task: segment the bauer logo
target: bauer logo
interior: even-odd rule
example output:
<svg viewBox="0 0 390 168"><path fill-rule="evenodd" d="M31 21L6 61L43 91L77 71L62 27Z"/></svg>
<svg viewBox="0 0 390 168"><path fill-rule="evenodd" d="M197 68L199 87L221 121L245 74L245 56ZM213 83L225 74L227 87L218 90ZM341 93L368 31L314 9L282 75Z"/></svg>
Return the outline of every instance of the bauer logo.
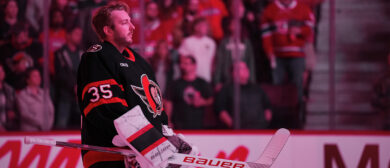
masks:
<svg viewBox="0 0 390 168"><path fill-rule="evenodd" d="M205 166L210 167L214 167L231 168L244 168L245 166L245 164L239 163L232 161L223 160L215 159L210 159L199 157L194 157L186 156L185 158L184 156L183 162L188 163L195 165L197 165L203 167Z"/></svg>

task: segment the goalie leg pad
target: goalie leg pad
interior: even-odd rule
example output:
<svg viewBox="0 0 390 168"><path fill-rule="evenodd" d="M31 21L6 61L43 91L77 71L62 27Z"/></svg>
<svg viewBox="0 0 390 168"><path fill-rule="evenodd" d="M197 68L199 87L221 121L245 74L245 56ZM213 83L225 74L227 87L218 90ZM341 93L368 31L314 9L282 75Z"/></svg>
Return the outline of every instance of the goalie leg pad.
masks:
<svg viewBox="0 0 390 168"><path fill-rule="evenodd" d="M139 106L136 106L120 117L114 120L114 124L120 138L133 150L134 150L138 157L142 157L151 165L155 167L165 161L176 152L176 148L147 120Z"/></svg>

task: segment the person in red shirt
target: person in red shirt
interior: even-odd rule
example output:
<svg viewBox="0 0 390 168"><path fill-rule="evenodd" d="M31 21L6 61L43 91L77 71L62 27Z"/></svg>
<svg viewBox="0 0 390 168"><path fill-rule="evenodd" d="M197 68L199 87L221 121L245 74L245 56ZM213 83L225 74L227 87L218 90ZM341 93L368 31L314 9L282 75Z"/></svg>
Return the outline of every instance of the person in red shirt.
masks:
<svg viewBox="0 0 390 168"><path fill-rule="evenodd" d="M166 40L169 42L168 38L170 35L170 31L171 30L167 29L166 25L162 23L159 17L159 13L160 13L157 3L153 1L150 1L145 4L145 15L144 30L143 34L145 39L144 54L143 56L147 59L151 57L153 54L155 50L156 43L160 40ZM134 42L133 47L138 48L142 48L142 47L140 43L140 39L136 36L134 36Z"/></svg>
<svg viewBox="0 0 390 168"><path fill-rule="evenodd" d="M163 24L166 25L168 30L172 30L175 26L177 26L179 22L182 18L183 14L183 8L180 6L179 6L177 1L171 0L160 0L162 1L157 1L157 2L159 6L159 10L164 12L160 12L160 19Z"/></svg>
<svg viewBox="0 0 390 168"><path fill-rule="evenodd" d="M225 5L222 0L200 0L199 8L200 12L200 16L204 17L208 20L211 30L211 35L216 41L220 41L223 37L222 20L225 17L229 15L228 10L227 10Z"/></svg>
<svg viewBox="0 0 390 168"><path fill-rule="evenodd" d="M308 43L312 43L313 39L313 28L315 21L314 16L309 7L295 0L276 0L266 8L261 19L262 39L265 52L270 62L272 70L272 75L274 84L280 84L284 82L286 72L287 73L290 81L296 85L298 89L298 98L301 102L303 98L303 75L305 68L305 61L304 46Z"/></svg>
<svg viewBox="0 0 390 168"><path fill-rule="evenodd" d="M5 44L0 46L0 63L2 63L7 74L7 76L15 79L14 77L18 78L14 83L7 79L6 80L13 86L15 90L20 90L25 86L24 82L16 82L20 80L23 81L23 76L21 73L20 79L16 74L10 75L17 69L18 73L20 69L18 68L15 69L15 66L24 66L23 71L28 67L35 66L42 70L42 64L39 63L42 62L42 55L43 48L42 44L30 37L28 24L24 22L20 22L15 24L15 25L11 27L10 37L10 41ZM14 84L18 84L17 88Z"/></svg>
<svg viewBox="0 0 390 168"><path fill-rule="evenodd" d="M55 70L54 61L55 60L54 55L55 51L56 51L62 47L66 42L66 31L64 27L64 16L61 10L57 9L52 9L50 12L50 18L49 41L49 56L50 74L53 75L55 74ZM44 35L45 34L41 33L40 38L41 43L45 42L44 41ZM43 63L43 59L41 63L42 65Z"/></svg>

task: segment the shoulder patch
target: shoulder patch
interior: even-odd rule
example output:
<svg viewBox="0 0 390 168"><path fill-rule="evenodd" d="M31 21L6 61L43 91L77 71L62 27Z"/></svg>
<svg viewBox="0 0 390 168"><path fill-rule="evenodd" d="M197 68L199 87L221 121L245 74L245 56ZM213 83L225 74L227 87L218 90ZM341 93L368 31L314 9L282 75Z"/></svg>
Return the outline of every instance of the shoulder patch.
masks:
<svg viewBox="0 0 390 168"><path fill-rule="evenodd" d="M87 51L88 52L97 52L101 50L102 48L102 46L98 44L94 44L96 45L92 45Z"/></svg>

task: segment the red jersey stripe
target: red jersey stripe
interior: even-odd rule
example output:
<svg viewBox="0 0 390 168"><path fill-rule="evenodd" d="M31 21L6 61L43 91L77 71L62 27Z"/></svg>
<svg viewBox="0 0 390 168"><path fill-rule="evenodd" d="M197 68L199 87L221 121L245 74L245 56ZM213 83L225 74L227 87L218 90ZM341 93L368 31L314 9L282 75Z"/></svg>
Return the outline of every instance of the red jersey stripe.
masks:
<svg viewBox="0 0 390 168"><path fill-rule="evenodd" d="M84 99L85 91L86 93L88 89L92 87L97 87L101 85L107 84L112 85L117 85L122 89L120 90L124 91L123 86L118 84L114 79L109 79L107 80L99 81L87 84L84 88L82 92L82 100Z"/></svg>
<svg viewBox="0 0 390 168"><path fill-rule="evenodd" d="M152 109L154 113L158 112L156 110L156 106L155 102L154 102L150 92L149 85L150 85L148 77L145 75L143 75L141 81L142 79L142 85L144 89L145 93L146 96L150 106L151 106Z"/></svg>
<svg viewBox="0 0 390 168"><path fill-rule="evenodd" d="M132 51L127 48L125 48L127 52L129 55L128 59L134 62L135 62L135 57Z"/></svg>
<svg viewBox="0 0 390 168"><path fill-rule="evenodd" d="M143 155L147 154L147 153L155 148L166 141L168 140L164 137L161 138L151 145L146 148L142 151L140 153Z"/></svg>
<svg viewBox="0 0 390 168"><path fill-rule="evenodd" d="M150 130L152 127L153 129L153 125L151 124L146 125L144 128L143 128L138 131L134 134L127 138L127 141L130 143L137 138L142 135L146 132Z"/></svg>
<svg viewBox="0 0 390 168"><path fill-rule="evenodd" d="M105 104L120 103L124 106L128 107L128 105L125 99L118 98L116 97L112 97L114 98L106 99L99 99L99 101L88 104L86 108L85 108L83 112L84 112L84 113L86 117L88 113L94 108L101 105Z"/></svg>

